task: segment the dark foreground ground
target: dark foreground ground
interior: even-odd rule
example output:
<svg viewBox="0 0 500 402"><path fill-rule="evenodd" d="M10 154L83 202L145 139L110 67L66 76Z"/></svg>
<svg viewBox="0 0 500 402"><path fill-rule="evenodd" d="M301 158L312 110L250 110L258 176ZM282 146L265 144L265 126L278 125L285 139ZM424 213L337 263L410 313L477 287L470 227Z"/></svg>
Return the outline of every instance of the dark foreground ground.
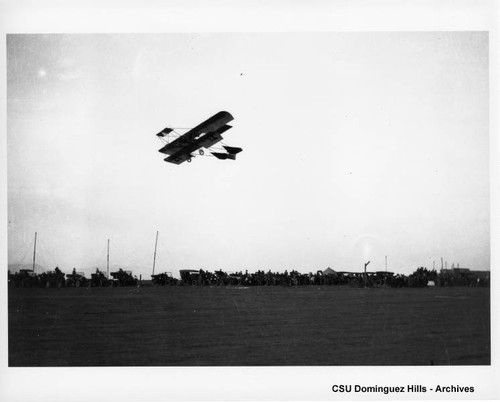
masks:
<svg viewBox="0 0 500 402"><path fill-rule="evenodd" d="M265 365L490 365L490 313L488 288L442 288L362 289L331 286L323 287L308 286L299 288L265 287L242 288L226 287L63 288L59 289L9 288L9 366L181 366L204 365L224 366Z"/></svg>

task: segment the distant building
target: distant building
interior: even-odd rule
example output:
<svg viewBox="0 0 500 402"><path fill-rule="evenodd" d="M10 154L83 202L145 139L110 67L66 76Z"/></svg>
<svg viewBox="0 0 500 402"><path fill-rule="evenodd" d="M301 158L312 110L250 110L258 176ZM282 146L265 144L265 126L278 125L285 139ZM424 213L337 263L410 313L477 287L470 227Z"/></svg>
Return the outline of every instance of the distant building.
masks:
<svg viewBox="0 0 500 402"><path fill-rule="evenodd" d="M458 273L462 274L466 274L470 272L471 270L468 268L456 268L452 266L452 268L448 269L441 269L441 273L445 273L444 274L448 273L452 274L453 273L458 274Z"/></svg>
<svg viewBox="0 0 500 402"><path fill-rule="evenodd" d="M441 269L440 273L440 277L441 285L448 286L446 285L471 286L473 285L478 286L484 286L489 284L490 280L490 271L484 271L486 270L478 271L472 270L468 268L457 268L445 269Z"/></svg>
<svg viewBox="0 0 500 402"><path fill-rule="evenodd" d="M336 271L335 271L329 267L323 271L323 275L328 276L332 276L336 275Z"/></svg>
<svg viewBox="0 0 500 402"><path fill-rule="evenodd" d="M480 271L472 270L468 268L463 268L455 267L457 268L445 269L441 269L440 272L441 274L458 275L456 274L469 275L473 275L481 277L489 277L490 275L490 271Z"/></svg>

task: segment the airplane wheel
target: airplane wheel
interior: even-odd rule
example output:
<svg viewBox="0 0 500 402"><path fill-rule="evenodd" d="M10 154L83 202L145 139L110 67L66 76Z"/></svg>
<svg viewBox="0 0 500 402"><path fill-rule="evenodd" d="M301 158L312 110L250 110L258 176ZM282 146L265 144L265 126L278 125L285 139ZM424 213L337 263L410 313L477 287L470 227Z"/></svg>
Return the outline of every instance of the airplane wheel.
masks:
<svg viewBox="0 0 500 402"><path fill-rule="evenodd" d="M191 162L191 158L187 159L187 162L190 163Z"/></svg>
<svg viewBox="0 0 500 402"><path fill-rule="evenodd" d="M200 155L204 155L204 151L200 149L199 152Z"/></svg>

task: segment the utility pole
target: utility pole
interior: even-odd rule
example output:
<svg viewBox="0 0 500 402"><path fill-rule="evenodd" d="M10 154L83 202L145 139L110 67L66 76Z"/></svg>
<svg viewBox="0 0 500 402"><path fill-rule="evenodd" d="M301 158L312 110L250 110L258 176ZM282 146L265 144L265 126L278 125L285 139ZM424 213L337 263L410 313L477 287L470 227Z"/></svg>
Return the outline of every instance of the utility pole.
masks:
<svg viewBox="0 0 500 402"><path fill-rule="evenodd" d="M110 241L108 238L107 245L107 279L109 279L109 247Z"/></svg>
<svg viewBox="0 0 500 402"><path fill-rule="evenodd" d="M32 269L34 274L35 270L35 266L36 250L37 233L36 231L35 233L34 244L33 261L33 267Z"/></svg>
<svg viewBox="0 0 500 402"><path fill-rule="evenodd" d="M154 253L153 268L152 272L152 276L154 276L155 268L155 264L157 249L158 233L159 233L157 230L156 237Z"/></svg>
<svg viewBox="0 0 500 402"><path fill-rule="evenodd" d="M367 278L366 269L370 262L371 261L369 261L364 264L364 284L366 289L367 282Z"/></svg>
<svg viewBox="0 0 500 402"><path fill-rule="evenodd" d="M385 256L385 270L387 273L387 256Z"/></svg>

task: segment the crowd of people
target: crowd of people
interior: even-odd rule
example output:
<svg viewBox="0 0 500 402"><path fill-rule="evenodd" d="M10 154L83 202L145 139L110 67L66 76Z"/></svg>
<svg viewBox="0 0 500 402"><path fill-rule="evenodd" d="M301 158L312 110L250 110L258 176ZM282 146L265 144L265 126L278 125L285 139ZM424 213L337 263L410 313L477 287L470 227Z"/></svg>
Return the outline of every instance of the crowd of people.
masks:
<svg viewBox="0 0 500 402"><path fill-rule="evenodd" d="M353 287L398 287L455 286L489 286L489 276L474 271L459 269L436 271L421 267L408 276L385 271L367 272L351 272L327 270L307 273L301 273L295 270L278 272L259 270L250 274L248 271L230 272L219 270L212 272L205 270L180 270L180 279L175 278L169 273L152 274L151 281L143 281L132 274L132 272L121 269L115 272L111 272L109 277L97 269L89 279L75 269L69 274L64 274L57 266L53 271L36 274L29 270L21 270L15 273L8 272L9 287L79 287L83 286L94 287L141 286L150 284L160 286L304 286L345 285Z"/></svg>
<svg viewBox="0 0 500 402"><path fill-rule="evenodd" d="M341 271L337 272L330 269L323 271L312 272L305 274L294 270L281 272L276 272L259 270L255 273L243 272L228 273L221 270L212 272L201 270L180 270L181 281L172 281L173 277L168 279L166 274L152 280L157 284L211 286L231 285L236 286L297 286L320 285L348 285L354 287L415 287L438 286L489 286L489 277L469 270L444 270L439 273L435 270L430 270L421 266L409 276L385 271L367 272L351 272Z"/></svg>
<svg viewBox="0 0 500 402"><path fill-rule="evenodd" d="M404 286L403 276L385 272L372 272L365 274L346 272L336 272L332 274L321 271L307 273L303 273L293 270L292 271L276 272L259 270L253 273L239 271L239 272L230 273L220 270L214 272L206 271L202 270L181 270L180 273L181 278L180 283L186 285L227 286L227 285L238 286L297 286L320 285L336 285L367 286Z"/></svg>

